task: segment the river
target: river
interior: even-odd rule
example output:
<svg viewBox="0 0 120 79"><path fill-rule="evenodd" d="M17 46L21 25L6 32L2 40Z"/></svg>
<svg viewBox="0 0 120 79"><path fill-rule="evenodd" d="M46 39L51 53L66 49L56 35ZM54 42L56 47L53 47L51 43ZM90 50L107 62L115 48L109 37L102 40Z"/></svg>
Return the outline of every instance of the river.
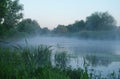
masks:
<svg viewBox="0 0 120 79"><path fill-rule="evenodd" d="M52 46L52 48L54 52L61 51L65 51L69 54L71 58L69 64L71 67L75 68L79 68L79 67L83 68L84 63L84 59L86 60L89 65L88 67L89 69L93 69L99 72L102 72L103 75L108 73L112 73L113 71L118 72L118 71L120 67L120 42L119 40L115 41L111 40L88 40L88 39L86 40L74 38L60 37L45 37L41 36L43 37L36 36L38 37L28 38L26 39L27 41L27 45L32 46L37 46L42 44L43 45ZM15 43L18 44L26 45L25 43L25 39L24 39L18 42Z"/></svg>

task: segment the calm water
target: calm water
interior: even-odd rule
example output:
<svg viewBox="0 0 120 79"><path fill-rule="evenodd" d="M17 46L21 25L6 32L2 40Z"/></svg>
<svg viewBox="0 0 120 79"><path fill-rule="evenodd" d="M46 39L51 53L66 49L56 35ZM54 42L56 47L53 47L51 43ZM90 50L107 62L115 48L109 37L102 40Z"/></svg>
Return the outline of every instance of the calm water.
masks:
<svg viewBox="0 0 120 79"><path fill-rule="evenodd" d="M70 56L71 58L69 64L70 65L74 68L82 67L83 69L84 60L85 58L88 64L89 62L89 67L87 68L92 69L94 69L98 71L104 73L102 74L114 71L118 71L118 70L120 67L120 41L106 41L90 40L82 40L75 38L56 37L36 37L34 38L27 39L28 44L35 46L42 44L44 45L51 46L54 51L54 52L59 51L67 51L67 52ZM26 43L24 42L25 40L20 41L22 42L17 42L22 44Z"/></svg>

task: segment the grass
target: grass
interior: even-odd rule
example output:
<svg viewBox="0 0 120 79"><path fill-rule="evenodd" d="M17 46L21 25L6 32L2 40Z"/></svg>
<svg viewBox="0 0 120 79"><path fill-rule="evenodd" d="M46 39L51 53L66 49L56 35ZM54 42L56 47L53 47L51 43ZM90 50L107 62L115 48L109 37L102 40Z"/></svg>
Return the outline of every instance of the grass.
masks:
<svg viewBox="0 0 120 79"><path fill-rule="evenodd" d="M39 46L38 48L31 48L33 49L27 48L22 48L24 49L20 48L21 49L16 48L11 50L12 49L1 48L0 51L0 75L1 79L22 79L20 78L25 79L30 79L32 75L31 74L35 72L35 70L39 68L40 67L42 67L50 65L50 57L51 49L50 51L48 47Z"/></svg>
<svg viewBox="0 0 120 79"><path fill-rule="evenodd" d="M32 47L26 48L28 47L23 48L19 46L20 47L14 47L13 49L5 48L0 48L0 79L116 79L120 78L119 75L115 75L115 73L110 74L107 78L102 78L101 75L95 75L95 73L88 73L88 70L86 66L85 65L84 69L79 68L77 69L73 69L69 67L66 67L66 64L68 60L67 56L65 52L60 53L55 55L56 66L54 68L51 64L51 56L52 50L50 50L50 47L44 46Z"/></svg>

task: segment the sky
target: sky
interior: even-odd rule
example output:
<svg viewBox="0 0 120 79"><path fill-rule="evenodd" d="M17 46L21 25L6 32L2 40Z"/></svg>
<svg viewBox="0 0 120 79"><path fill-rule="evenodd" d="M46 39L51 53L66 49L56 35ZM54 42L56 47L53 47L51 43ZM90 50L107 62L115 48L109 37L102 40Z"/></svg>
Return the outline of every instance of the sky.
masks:
<svg viewBox="0 0 120 79"><path fill-rule="evenodd" d="M40 25L42 27L49 27L47 28L52 29L56 27L58 27L56 26L60 24L62 25L66 25L71 24L78 20L83 20L81 19L85 20L88 15L89 17L92 13L97 12L106 12L106 11L110 13L116 20L117 21L117 25L120 26L120 0L20 0L20 3L24 5L24 11L23 9L24 17L25 18L30 18L37 21Z"/></svg>

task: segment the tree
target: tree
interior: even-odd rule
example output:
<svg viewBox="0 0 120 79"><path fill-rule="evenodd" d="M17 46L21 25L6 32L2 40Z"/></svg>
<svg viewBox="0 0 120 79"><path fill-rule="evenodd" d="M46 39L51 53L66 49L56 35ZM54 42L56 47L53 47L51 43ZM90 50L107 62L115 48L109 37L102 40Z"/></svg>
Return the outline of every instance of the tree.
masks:
<svg viewBox="0 0 120 79"><path fill-rule="evenodd" d="M17 31L24 32L29 34L33 33L37 33L40 29L41 30L40 26L37 22L37 21L29 19L25 19L23 20L19 23L17 29L19 30Z"/></svg>
<svg viewBox="0 0 120 79"><path fill-rule="evenodd" d="M2 35L5 34L5 29L3 25L5 15L6 15L7 8L7 4L9 0L0 0L0 36L4 36Z"/></svg>
<svg viewBox="0 0 120 79"><path fill-rule="evenodd" d="M106 30L113 30L115 28L116 24L116 22L114 18L113 19L113 15L112 17L108 12L100 13L102 12L96 12L91 15L92 16L87 17L86 22L86 26L87 30L97 31Z"/></svg>
<svg viewBox="0 0 120 79"><path fill-rule="evenodd" d="M46 34L50 33L50 30L46 27L45 27L41 29L41 34Z"/></svg>
<svg viewBox="0 0 120 79"><path fill-rule="evenodd" d="M19 21L23 18L22 9L23 11L23 7L20 3L19 5L19 0L13 0L15 1L9 0L7 4L7 8L6 13L4 19L4 23L3 24L6 28L7 29L13 28L13 27L17 25Z"/></svg>
<svg viewBox="0 0 120 79"><path fill-rule="evenodd" d="M0 25L2 21L2 20L4 17L6 13L7 8L7 4L8 0L0 0Z"/></svg>
<svg viewBox="0 0 120 79"><path fill-rule="evenodd" d="M70 32L77 32L81 31L85 29L85 23L82 19L81 21L77 21L73 24L72 25L68 25L68 27L66 28L68 28Z"/></svg>
<svg viewBox="0 0 120 79"><path fill-rule="evenodd" d="M62 25L58 25L53 31L55 33L62 33L60 34L68 32L68 30L66 26Z"/></svg>

